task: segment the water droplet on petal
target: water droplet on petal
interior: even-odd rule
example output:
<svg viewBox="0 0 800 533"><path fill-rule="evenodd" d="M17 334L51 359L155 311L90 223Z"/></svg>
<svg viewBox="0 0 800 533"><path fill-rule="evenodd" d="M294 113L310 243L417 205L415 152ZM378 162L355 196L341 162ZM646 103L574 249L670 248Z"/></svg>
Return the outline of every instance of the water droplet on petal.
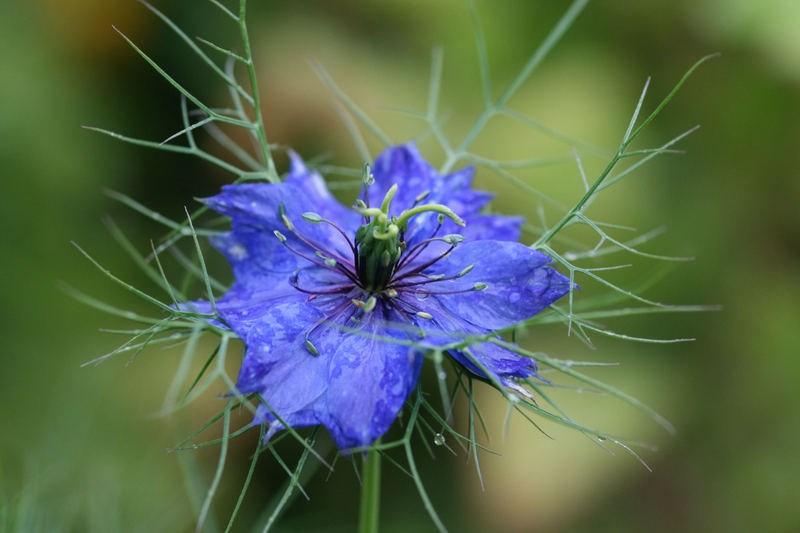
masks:
<svg viewBox="0 0 800 533"><path fill-rule="evenodd" d="M445 444L445 437L440 433L436 433L434 437L434 444L437 446L441 446Z"/></svg>
<svg viewBox="0 0 800 533"><path fill-rule="evenodd" d="M421 301L422 300L426 300L424 299L428 298L429 294L425 292L420 292L422 293L416 293L416 298Z"/></svg>

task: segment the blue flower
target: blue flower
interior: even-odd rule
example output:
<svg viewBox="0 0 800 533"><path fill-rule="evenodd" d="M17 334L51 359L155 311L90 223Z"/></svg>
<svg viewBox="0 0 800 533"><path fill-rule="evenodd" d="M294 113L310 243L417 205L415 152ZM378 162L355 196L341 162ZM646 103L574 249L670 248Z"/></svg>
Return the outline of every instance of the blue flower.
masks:
<svg viewBox="0 0 800 533"><path fill-rule="evenodd" d="M323 424L341 450L368 445L388 430L418 380L423 355L409 343L424 329L426 343L433 346L451 342L460 335L483 335L534 316L569 291L569 280L548 266L551 258L519 243L521 218L480 214L493 195L470 189L474 170L470 167L441 177L411 144L387 149L375 160L372 179L353 208L344 207L333 197L318 174L308 170L298 156L291 154L291 169L283 184L245 184L225 186L220 194L203 202L232 220L232 231L212 240L231 262L236 283L216 304L218 315L245 343L246 351L237 386L242 394L259 393L270 407L259 405L255 422L270 424L268 436L284 428L275 415L292 427ZM535 362L487 342L472 346L469 353L454 351L449 355L476 375L487 379L485 372L502 385L522 391L514 379L536 376ZM194 303L204 311L210 310L206 302Z"/></svg>

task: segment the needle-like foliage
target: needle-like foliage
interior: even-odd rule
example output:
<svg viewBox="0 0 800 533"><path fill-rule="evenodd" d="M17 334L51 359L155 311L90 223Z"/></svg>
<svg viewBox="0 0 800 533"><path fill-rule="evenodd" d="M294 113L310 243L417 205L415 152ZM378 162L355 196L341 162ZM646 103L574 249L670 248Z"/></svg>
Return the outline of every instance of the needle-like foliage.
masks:
<svg viewBox="0 0 800 533"><path fill-rule="evenodd" d="M438 172L443 175L467 163L496 174L530 196L535 207L523 229L537 236L528 246L553 258L574 288L589 281L607 290L585 296L571 289L564 302L503 329L479 334L467 331L436 332L436 343L430 335L379 338L385 343L403 343L426 357L435 372L436 390L428 391L418 382L401 415L403 429L399 437L348 450L349 461L366 451L375 451L411 478L437 530L446 530L423 485L412 444L420 439L431 454L440 449L469 455L483 486L480 453L495 453L479 441L487 425L474 397L478 380L496 388L509 404L506 422L517 412L539 429L542 419L577 430L602 447L612 443L634 454L631 441L579 423L558 406L545 389L559 387L559 376L582 384L576 390L591 390L612 396L643 411L671 432L671 424L642 402L588 375L594 363L560 359L521 347L515 341L517 334L534 326L558 322L589 345L594 334L648 343L672 343L690 339L650 339L609 330L599 320L649 313L701 311L709 307L665 304L642 295L648 280L639 287L622 287L605 278L606 272L622 265L598 262L626 254L667 262L685 260L639 249L662 232L657 230L623 238L617 235L627 229L593 220L590 207L599 195L658 155L677 153L675 146L697 128L692 128L655 148L634 150L631 145L664 108L689 77L709 56L697 61L651 112L642 116L649 85L648 79L616 149L606 150L575 139L511 108L511 100L568 30L589 0L575 0L510 82L497 94L492 84L486 44L475 5L470 1L484 105L462 139L449 138L440 110L443 54L440 48L433 49L428 99L423 111L401 111L419 119L422 126L418 139L433 137L445 155ZM114 222L107 223L113 237L162 292L154 296L117 278L85 250L78 248L106 278L153 306L152 316L121 309L67 287L69 292L86 304L136 323L133 329L109 331L127 338L118 348L87 363L96 365L117 354L136 358L146 347L182 345L183 351L159 414L172 413L221 385L227 396L218 414L174 446L179 453L205 446L219 446L218 466L197 507L197 531L204 530L212 519L211 504L224 473L230 440L252 431L260 433L247 476L225 530L231 531L259 461L267 450L287 474L286 487L260 518L259 527L268 532L297 494L308 496L303 486L317 468L332 470L341 453L324 444L317 430L301 433L269 405L260 393L242 394L230 372L231 343L237 336L219 312L217 303L230 286L211 275L204 254L209 252L206 239L220 237L223 229L204 206L187 212L184 220L173 220L120 193L108 192L111 197L165 227L165 234L142 253ZM181 129L158 140L137 139L102 128L88 128L131 144L197 157L230 173L233 184L251 181L282 183L273 161L273 151L284 149L268 141L246 21L246 0L232 10L217 0L208 0L218 16L238 29L241 40L234 50L201 38L192 39L163 12L140 0L225 87L229 101L220 106L201 101L185 81L175 79L127 35L119 34L180 96ZM473 145L490 120L503 115L564 144L570 151L562 157L501 161L473 151ZM321 65L314 65L318 74L339 104L337 110L362 159L373 160L361 129L389 148L396 142L360 107L350 99ZM517 170L546 165L573 159L584 192L566 208L516 174ZM529 395L518 394L486 367L475 349L488 343L535 362L545 380L525 379L522 384ZM269 412L269 417L286 430L271 440L264 440L266 424L233 427L232 411ZM285 461L273 446L281 439L294 439L303 451L297 461ZM585 175L580 154L607 159L607 164L596 177ZM202 133L230 155L231 163L200 147L195 136ZM323 173L360 177L361 170L321 164L315 168ZM459 431L454 421L459 401L466 401L467 431ZM588 241L569 236L563 230L578 226L589 228L595 238ZM245 147L229 135L230 127L243 129L252 142ZM210 354L200 349L202 335L218 339ZM561 210L557 222L546 223L544 207ZM221 426L221 437L202 441L204 431ZM458 352L476 372L444 355ZM190 302L199 297L209 303L208 309L193 308ZM345 324L339 334L368 335ZM420 329L416 324L397 324L397 328ZM330 184L361 186L360 180ZM190 373L198 359L202 362L198 373Z"/></svg>

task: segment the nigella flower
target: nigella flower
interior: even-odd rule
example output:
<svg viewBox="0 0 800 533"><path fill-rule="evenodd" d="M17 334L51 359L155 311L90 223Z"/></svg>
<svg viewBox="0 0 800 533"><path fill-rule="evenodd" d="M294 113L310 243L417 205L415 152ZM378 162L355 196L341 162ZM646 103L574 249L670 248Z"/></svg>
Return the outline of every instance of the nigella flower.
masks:
<svg viewBox="0 0 800 533"><path fill-rule="evenodd" d="M388 430L418 380L423 355L406 341L418 339L421 330L430 346L453 341L455 335L482 335L532 317L569 291L569 280L547 265L551 258L519 243L520 218L480 214L492 195L471 189L472 167L441 177L411 144L390 148L377 158L361 197L353 208L344 207L332 196L319 175L308 170L298 156L291 154L291 170L284 183L230 185L204 203L232 220L232 231L212 241L227 257L233 268L235 284L216 304L218 315L245 343L246 351L237 386L242 394L259 393L269 407L259 405L255 422L271 424L268 436L284 428L275 415L292 427L323 424L341 450L368 445ZM472 346L469 352L454 351L449 355L474 374L522 391L514 379L536 376L535 362L487 342ZM208 303L196 301L195 305L208 312Z"/></svg>

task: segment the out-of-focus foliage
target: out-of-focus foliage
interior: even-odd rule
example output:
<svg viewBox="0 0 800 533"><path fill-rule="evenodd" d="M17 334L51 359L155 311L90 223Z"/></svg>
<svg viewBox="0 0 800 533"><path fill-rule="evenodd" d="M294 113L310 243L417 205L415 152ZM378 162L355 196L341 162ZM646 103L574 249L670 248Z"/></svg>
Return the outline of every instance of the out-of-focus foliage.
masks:
<svg viewBox="0 0 800 533"><path fill-rule="evenodd" d="M665 140L699 122L704 127L682 144L689 154L658 159L596 207L615 221L646 228L668 224L668 233L649 244L654 251L696 256L698 260L672 269L647 295L677 303L720 303L721 313L646 316L611 325L652 337L698 337L693 344L653 346L598 339L594 353L556 327L542 328L539 348L557 357L621 362L622 366L597 371L600 377L648 401L678 426L674 439L635 411L591 395L562 394L559 400L579 421L657 443L661 451L647 454L653 475L628 456L611 457L574 433L548 427L552 442L516 419L505 442L501 430L506 408L484 395L493 443L505 456L484 458L485 494L471 467L445 455L419 465L435 504L452 530L563 531L795 531L800 525L793 487L800 472L800 420L795 403L800 375L800 305L800 163L796 146L800 135L800 20L795 2L686 2L620 2L591 4L536 75L514 98L514 106L544 123L597 145L612 148L620 137L645 77L652 74L651 105L701 56L718 50L723 56L703 67L645 134L649 141ZM78 368L83 362L114 347L116 339L95 329L125 324L79 305L55 287L59 280L124 307L139 305L100 278L68 242L74 238L123 279L148 286L99 221L110 214L141 249L163 232L102 195L103 187L119 190L177 219L193 197L213 194L228 177L193 160L118 144L80 129L81 124L99 125L143 137L163 138L179 128L179 99L109 27L113 22L182 79L213 98L213 81L160 23L133 0L61 2L4 2L0 8L0 165L0 224L4 252L0 292L4 343L0 390L0 528L13 522L19 531L173 531L193 528L191 479L204 483L214 466L215 452L165 453L165 449L220 406L212 395L184 416L154 420L180 353L155 347L126 366L121 358L96 368ZM431 45L442 45L446 54L441 108L451 111L446 126L457 132L472 120L482 100L468 10L461 2L348 2L254 2L251 24L270 139L293 146L306 156L330 152L332 162L358 166L358 156L307 59L315 59L400 142L414 124L381 106L420 107L424 104ZM502 2L477 2L487 39L493 78L506 83L560 14L562 2ZM281 524L287 528L350 532L357 510L357 483L346 468L305 484L312 501L298 501ZM479 140L476 151L501 159L562 154L564 146L498 119ZM383 530L402 531L430 526L408 479L386 468ZM215 10L187 1L158 4L193 34L220 41L236 37L214 29ZM573 198L580 186L572 162L523 173L526 181L561 198ZM239 526L255 518L286 477L269 459L261 464ZM226 517L246 470L254 441L231 442L231 464L216 511ZM530 213L529 198L486 172L477 185L498 191L497 211ZM584 160L589 175L603 160ZM638 262L639 274L656 265Z"/></svg>

